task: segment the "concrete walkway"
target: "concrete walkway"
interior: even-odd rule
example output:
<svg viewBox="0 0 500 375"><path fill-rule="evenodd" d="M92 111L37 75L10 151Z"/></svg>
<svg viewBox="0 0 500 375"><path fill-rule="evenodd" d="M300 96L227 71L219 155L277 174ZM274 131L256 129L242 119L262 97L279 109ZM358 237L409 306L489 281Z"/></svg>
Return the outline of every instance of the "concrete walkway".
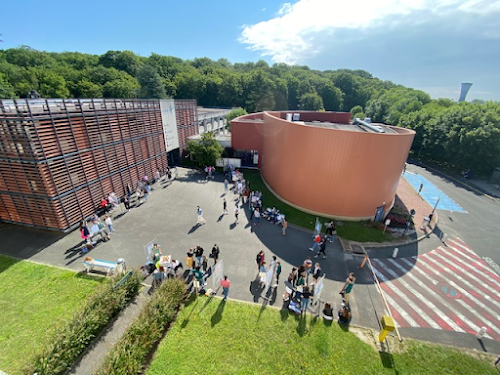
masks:
<svg viewBox="0 0 500 375"><path fill-rule="evenodd" d="M260 295L262 290L255 287L258 274L255 258L259 250L264 250L268 263L274 254L282 264L282 273L278 287L271 290L268 305L282 307L283 282L293 267L302 264L305 258L315 255L308 250L312 243L312 232L290 226L285 237L281 233L281 227L264 220L256 227L250 224L248 209L241 213L239 222L235 223L233 212L236 195L231 191L224 195L223 176L216 176L215 180L207 182L202 174L180 167L178 178L170 185L156 184L148 202L128 212L117 210L113 214L115 232L109 242L100 244L87 255L95 258L113 261L123 257L129 267L139 267L146 262L145 245L154 240L161 246L163 254L171 255L185 264L185 256L188 249L200 243L207 255L215 243L219 245L224 263L224 272L232 282L229 298L261 304L265 302ZM364 257L344 252L338 240L327 244L327 259L312 259L319 262L326 277L321 299L332 302L334 309L340 306L341 300L339 293L349 272L355 272L357 279L350 300L354 324L379 329L379 319L385 312L381 297L373 283L370 267L358 268ZM79 271L85 270L82 263L83 255L79 247L80 239L78 231L64 235L5 224L0 227L0 253L51 265L64 267ZM140 296L135 304L125 311L116 331L113 327L96 345L102 345L97 356L101 356L117 339L137 312L144 298ZM369 249L370 257L389 257L394 245L385 248ZM401 256L410 256L419 254L418 243L411 243L400 250ZM207 224L200 226L196 225L196 206L201 205ZM84 357L74 373L89 373L92 369ZM229 215L223 215L222 197L227 199ZM440 331L435 341L439 342L450 333ZM87 356L98 351L96 346ZM90 362L102 360L97 357ZM208 287L212 286L209 279Z"/></svg>

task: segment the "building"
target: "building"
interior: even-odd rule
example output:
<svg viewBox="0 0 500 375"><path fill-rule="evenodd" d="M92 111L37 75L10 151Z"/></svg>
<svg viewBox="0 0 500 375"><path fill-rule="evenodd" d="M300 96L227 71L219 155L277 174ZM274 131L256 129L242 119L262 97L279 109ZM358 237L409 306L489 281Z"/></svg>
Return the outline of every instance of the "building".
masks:
<svg viewBox="0 0 500 375"><path fill-rule="evenodd" d="M94 213L101 199L113 191L119 196L124 196L128 183L134 188L143 176L151 177L156 170L163 170L170 162L178 160L186 145L188 137L199 133L196 100L140 100L94 99L71 100L61 99L21 99L17 100L0 100L0 220L37 227L65 231L75 227L79 221Z"/></svg>
<svg viewBox="0 0 500 375"><path fill-rule="evenodd" d="M412 130L380 124L371 124L361 121L356 125L351 123L351 114L338 112L311 112L301 111L296 113L278 112L260 112L239 117L231 121L233 150L250 152L261 172L262 178L273 193L286 203L307 212L337 219L352 220L373 219L376 215L380 217L389 212L393 205L400 177L415 134Z"/></svg>

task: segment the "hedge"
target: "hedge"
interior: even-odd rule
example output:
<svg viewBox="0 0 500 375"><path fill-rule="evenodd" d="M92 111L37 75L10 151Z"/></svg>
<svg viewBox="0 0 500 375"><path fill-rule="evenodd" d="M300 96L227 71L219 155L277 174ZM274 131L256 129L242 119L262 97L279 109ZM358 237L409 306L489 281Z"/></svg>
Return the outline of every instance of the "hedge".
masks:
<svg viewBox="0 0 500 375"><path fill-rule="evenodd" d="M131 325L119 341L110 351L104 362L100 368L94 375L126 375L142 373L146 365L146 360L165 333L171 322L174 320L181 303L184 299L186 294L186 286L184 280L178 279L167 279L162 284L155 292L153 296L144 309L141 314Z"/></svg>
<svg viewBox="0 0 500 375"><path fill-rule="evenodd" d="M138 294L143 277L136 271L118 288L114 288L115 283L120 279L117 277L113 278L99 287L94 293L89 296L83 308L76 312L69 323L56 331L55 341L49 343L41 350L41 354L36 355L34 363L26 369L26 374L51 375L62 374L69 370L91 342L120 312Z"/></svg>

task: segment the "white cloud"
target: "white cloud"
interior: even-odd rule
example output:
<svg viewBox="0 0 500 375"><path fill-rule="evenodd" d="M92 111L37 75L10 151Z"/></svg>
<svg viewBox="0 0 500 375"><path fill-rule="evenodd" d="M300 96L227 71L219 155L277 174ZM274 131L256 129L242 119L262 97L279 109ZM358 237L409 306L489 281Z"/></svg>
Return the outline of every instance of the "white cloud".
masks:
<svg viewBox="0 0 500 375"><path fill-rule="evenodd" d="M239 41L248 45L249 49L259 52L263 56L268 56L275 62L297 63L309 59L322 50L344 43L338 35L339 33L345 36L345 31L356 31L355 36L360 39L364 34L376 31L401 28L407 29L420 24L441 19L452 24L456 16L482 17L500 11L500 0L339 0L300 0L293 4L284 3L274 18L251 25L244 25ZM499 33L498 28L495 24L492 30L487 30L490 37ZM319 38L323 44L316 43Z"/></svg>

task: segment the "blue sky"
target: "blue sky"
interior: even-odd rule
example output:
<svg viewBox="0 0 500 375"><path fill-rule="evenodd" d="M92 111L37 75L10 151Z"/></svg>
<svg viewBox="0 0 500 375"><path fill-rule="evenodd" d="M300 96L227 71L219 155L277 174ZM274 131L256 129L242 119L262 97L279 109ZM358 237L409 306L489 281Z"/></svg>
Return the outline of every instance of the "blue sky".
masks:
<svg viewBox="0 0 500 375"><path fill-rule="evenodd" d="M0 47L8 48L26 45L39 50L52 51L76 51L101 55L109 50L130 50L143 56L149 56L152 52L188 59L198 57L227 58L231 63L264 60L270 64L277 62L305 65L320 70L345 68L366 70L377 77L426 91L434 97L458 98L461 82L473 82L468 99L500 100L500 0L301 0L290 2L271 0L153 1L146 2L109 0L76 2L61 1L3 0L1 10L0 32L4 41Z"/></svg>

